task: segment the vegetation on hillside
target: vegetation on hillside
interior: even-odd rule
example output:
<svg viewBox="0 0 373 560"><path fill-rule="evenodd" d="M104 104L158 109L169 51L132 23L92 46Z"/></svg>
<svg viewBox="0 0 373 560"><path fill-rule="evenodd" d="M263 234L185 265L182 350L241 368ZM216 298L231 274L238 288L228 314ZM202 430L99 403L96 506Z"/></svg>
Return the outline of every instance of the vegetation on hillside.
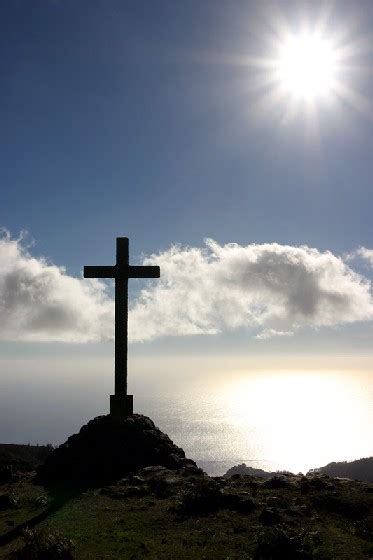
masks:
<svg viewBox="0 0 373 560"><path fill-rule="evenodd" d="M36 484L32 474L24 474L0 487L0 559L54 560L74 558L78 560L107 559L135 560L145 558L151 560L167 559L262 560L278 559L361 560L373 556L373 485L348 480L334 479L324 475L280 475L267 479L250 476L214 477L185 468L173 470L157 466L144 468L119 480L116 484L87 487L63 484L45 487Z"/></svg>
<svg viewBox="0 0 373 560"><path fill-rule="evenodd" d="M25 466L37 466L43 463L48 455L52 452L54 448L51 444L44 445L18 444L0 444L0 466L10 464L17 466L24 464Z"/></svg>
<svg viewBox="0 0 373 560"><path fill-rule="evenodd" d="M34 470L44 462L47 457L54 449L52 445L39 445L5 444L0 444L0 482L6 482L12 474L14 472L26 472Z"/></svg>

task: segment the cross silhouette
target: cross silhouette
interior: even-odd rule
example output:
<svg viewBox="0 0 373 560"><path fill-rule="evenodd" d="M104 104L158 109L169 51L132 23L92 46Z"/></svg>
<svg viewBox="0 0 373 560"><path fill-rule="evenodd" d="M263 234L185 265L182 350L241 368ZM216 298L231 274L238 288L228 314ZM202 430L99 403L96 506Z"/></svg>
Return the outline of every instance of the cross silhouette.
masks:
<svg viewBox="0 0 373 560"><path fill-rule="evenodd" d="M126 237L120 237L116 239L116 265L112 266L84 266L84 278L115 278L115 388L114 395L110 395L110 414L115 417L119 418L133 414L133 396L127 394L127 370L128 348L128 278L160 278L160 266L129 266L129 239Z"/></svg>

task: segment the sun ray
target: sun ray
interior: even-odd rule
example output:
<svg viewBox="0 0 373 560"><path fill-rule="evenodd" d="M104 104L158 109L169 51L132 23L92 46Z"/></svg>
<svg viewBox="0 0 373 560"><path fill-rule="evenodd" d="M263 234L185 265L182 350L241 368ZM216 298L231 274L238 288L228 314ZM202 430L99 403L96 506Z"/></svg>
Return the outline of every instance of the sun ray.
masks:
<svg viewBox="0 0 373 560"><path fill-rule="evenodd" d="M357 111L365 116L369 118L369 120L373 121L373 109L372 105L366 97L353 89L346 84L339 82L336 88L336 95L340 98L346 102Z"/></svg>

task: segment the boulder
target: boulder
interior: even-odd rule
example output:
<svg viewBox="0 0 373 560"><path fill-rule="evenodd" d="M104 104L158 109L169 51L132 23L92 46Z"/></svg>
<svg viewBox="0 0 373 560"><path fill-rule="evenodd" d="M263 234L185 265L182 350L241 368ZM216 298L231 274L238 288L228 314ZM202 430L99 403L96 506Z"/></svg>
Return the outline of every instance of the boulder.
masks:
<svg viewBox="0 0 373 560"><path fill-rule="evenodd" d="M218 510L221 506L222 494L217 483L213 479L205 478L207 479L202 479L197 483L185 488L180 492L175 509L177 513L187 516L210 514Z"/></svg>
<svg viewBox="0 0 373 560"><path fill-rule="evenodd" d="M291 484L284 475L281 475L277 476L277 475L270 478L263 483L263 486L267 488L273 489L288 488Z"/></svg>
<svg viewBox="0 0 373 560"><path fill-rule="evenodd" d="M97 417L81 428L80 432L69 437L67 441L56 449L46 458L45 462L38 470L38 476L43 482L68 480L85 481L117 481L122 478L128 473L134 473L139 469L155 465L172 470L196 468L195 462L185 458L185 452L173 443L170 438L156 427L150 418L137 414L118 420L109 415Z"/></svg>
<svg viewBox="0 0 373 560"><path fill-rule="evenodd" d="M222 492L221 499L221 504L223 508L245 514L246 513L251 513L257 506L253 499L245 494L241 494L241 495Z"/></svg>

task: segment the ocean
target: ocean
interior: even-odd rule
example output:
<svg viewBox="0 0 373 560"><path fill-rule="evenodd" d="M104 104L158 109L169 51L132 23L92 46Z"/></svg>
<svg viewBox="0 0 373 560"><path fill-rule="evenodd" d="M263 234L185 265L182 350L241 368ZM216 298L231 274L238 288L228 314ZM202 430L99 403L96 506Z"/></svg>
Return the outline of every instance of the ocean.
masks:
<svg viewBox="0 0 373 560"><path fill-rule="evenodd" d="M139 403L145 413L185 451L187 456L195 460L199 466L211 475L222 475L232 466L242 463L269 471L282 470L304 473L333 461L353 460L373 455L373 375L368 372L320 372L314 371L262 372L244 372L213 383L194 382L176 394L142 397Z"/></svg>
<svg viewBox="0 0 373 560"><path fill-rule="evenodd" d="M156 362L154 369L143 367L144 374L132 368L130 378L130 392L134 394L134 411L150 416L159 428L163 431L210 475L222 475L232 466L242 463L269 471L284 470L303 473L333 461L353 460L373 455L373 375L367 367L361 371L300 370L258 371L241 369L230 371L213 367L213 372L199 371L198 362L194 372L180 370L161 373ZM56 370L47 376L51 363L39 363L37 369L31 370L27 363L20 365L17 373L2 375L0 379L0 443L45 443L60 444L90 419L101 414L108 414L109 395L112 391L113 375L109 366L103 376L101 363L84 364L79 370L77 361L72 360L70 368L56 361Z"/></svg>

